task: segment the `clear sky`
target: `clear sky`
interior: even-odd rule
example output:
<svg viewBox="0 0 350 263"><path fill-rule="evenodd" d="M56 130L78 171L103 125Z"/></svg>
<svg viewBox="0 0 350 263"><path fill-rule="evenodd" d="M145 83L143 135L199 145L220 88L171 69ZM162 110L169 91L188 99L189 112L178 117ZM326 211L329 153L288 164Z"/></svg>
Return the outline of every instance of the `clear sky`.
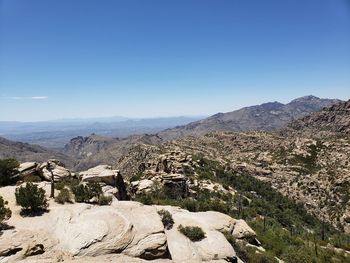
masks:
<svg viewBox="0 0 350 263"><path fill-rule="evenodd" d="M143 117L214 114L233 110L241 107L271 101L287 102L294 98L311 94L321 97L350 99L350 0L142 0L0 0L0 120L43 120L63 118L110 116L116 115Z"/></svg>

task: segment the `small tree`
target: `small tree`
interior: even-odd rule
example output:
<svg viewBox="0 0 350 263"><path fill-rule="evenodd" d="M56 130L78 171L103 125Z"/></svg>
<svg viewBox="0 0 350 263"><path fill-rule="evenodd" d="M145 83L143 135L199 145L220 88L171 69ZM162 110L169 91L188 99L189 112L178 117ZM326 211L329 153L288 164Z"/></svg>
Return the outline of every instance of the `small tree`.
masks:
<svg viewBox="0 0 350 263"><path fill-rule="evenodd" d="M174 221L172 216L170 212L164 209L163 209L159 211L158 212L158 213L161 217L162 222L164 227L165 227L165 229L169 230L173 227Z"/></svg>
<svg viewBox="0 0 350 263"><path fill-rule="evenodd" d="M11 216L11 214L12 214L10 209L6 207L5 207L8 203L6 200L5 202L2 196L0 196L0 225L4 220L8 220Z"/></svg>
<svg viewBox="0 0 350 263"><path fill-rule="evenodd" d="M20 186L20 187L16 189L15 195L16 197L16 201L18 205L22 206L22 210L25 212L36 212L40 211L45 210L48 206L47 200L45 196L45 190L32 183L26 183L26 185L24 186Z"/></svg>
<svg viewBox="0 0 350 263"><path fill-rule="evenodd" d="M12 184L16 181L14 177L16 175L19 164L17 160L13 159L2 159L4 160L0 160L0 186L4 186Z"/></svg>
<svg viewBox="0 0 350 263"><path fill-rule="evenodd" d="M47 165L47 167L46 167L49 172L50 172L51 176L51 187L50 198L54 198L54 193L55 187L53 168L54 170L53 164L50 162L48 162Z"/></svg>

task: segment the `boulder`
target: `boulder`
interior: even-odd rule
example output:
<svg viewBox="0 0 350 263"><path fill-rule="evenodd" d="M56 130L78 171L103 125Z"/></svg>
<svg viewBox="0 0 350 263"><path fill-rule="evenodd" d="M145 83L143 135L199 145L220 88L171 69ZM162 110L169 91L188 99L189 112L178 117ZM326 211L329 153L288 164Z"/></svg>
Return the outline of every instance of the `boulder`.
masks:
<svg viewBox="0 0 350 263"><path fill-rule="evenodd" d="M118 173L118 170L112 170L112 167L108 165L100 165L93 168L88 169L87 171L81 172L80 171L80 175L82 182L91 182L104 183L108 185L115 186L116 186L116 177Z"/></svg>
<svg viewBox="0 0 350 263"><path fill-rule="evenodd" d="M36 162L24 162L26 163L21 163L17 170L22 175L20 176L24 176L38 172L37 171L38 163Z"/></svg>
<svg viewBox="0 0 350 263"><path fill-rule="evenodd" d="M143 180L135 181L131 182L130 187L130 191L134 194L148 193L152 191L154 186L154 182L151 180L145 179Z"/></svg>
<svg viewBox="0 0 350 263"><path fill-rule="evenodd" d="M53 159L40 165L38 169L39 169L42 176L45 180L50 181L52 176L51 171L53 171L52 172L54 176L54 181L58 181L66 179L70 177L71 176L71 172L67 169L64 166L64 164L57 160L55 160ZM51 170L48 169L48 166L49 164L51 168L50 167Z"/></svg>
<svg viewBox="0 0 350 263"><path fill-rule="evenodd" d="M118 210L121 213L132 222L134 234L134 238L127 248L123 253L124 253L130 256L139 257L146 259L150 259L167 257L168 253L167 244L167 240L166 236L164 232L164 227L162 223L155 207L149 206L145 206L139 203L135 202L118 202L116 206Z"/></svg>
<svg viewBox="0 0 350 263"><path fill-rule="evenodd" d="M118 189L115 187L108 185L104 185L100 188L102 188L103 195L104 194L107 196L113 196L117 198L118 196Z"/></svg>
<svg viewBox="0 0 350 263"><path fill-rule="evenodd" d="M156 206L159 210L164 209L169 211L172 215L175 223L171 230L165 230L166 236L167 236L169 252L174 262L197 262L215 260L224 260L232 258L236 256L235 251L225 237L220 231L229 231L233 229L234 219L226 215L216 212L204 212L196 213L170 206ZM177 229L180 224L184 226L197 226L202 228L206 235L204 239L198 242L192 242Z"/></svg>
<svg viewBox="0 0 350 263"><path fill-rule="evenodd" d="M239 239L243 239L247 238L256 237L256 233L255 232L244 220L240 219L241 220L236 220L235 223L234 228L232 233L233 237Z"/></svg>
<svg viewBox="0 0 350 263"><path fill-rule="evenodd" d="M45 233L40 230L36 229L28 230L29 229L23 230L8 230L4 231L0 239L0 261L3 262L1 257L6 257L5 262L17 262L24 258L41 254L45 253L44 244L49 248L53 248L52 247L54 240Z"/></svg>
<svg viewBox="0 0 350 263"><path fill-rule="evenodd" d="M56 224L53 228L54 236L59 242L59 247L64 251L68 252L74 256L98 256L113 253L122 253L126 255L148 259L161 258L167 254L167 244L163 226L157 213L155 208L150 206L144 207L138 203L128 202L124 204L118 202L116 206L93 206L85 204L76 204L55 210L52 218L57 218Z"/></svg>
<svg viewBox="0 0 350 263"><path fill-rule="evenodd" d="M64 251L66 251L75 256L95 256L119 252L123 251L130 243L133 239L133 227L130 221L128 220L114 208L103 206L92 206L85 204L75 204L74 207L58 209L53 216L57 220L54 229L54 236L58 239L60 248Z"/></svg>

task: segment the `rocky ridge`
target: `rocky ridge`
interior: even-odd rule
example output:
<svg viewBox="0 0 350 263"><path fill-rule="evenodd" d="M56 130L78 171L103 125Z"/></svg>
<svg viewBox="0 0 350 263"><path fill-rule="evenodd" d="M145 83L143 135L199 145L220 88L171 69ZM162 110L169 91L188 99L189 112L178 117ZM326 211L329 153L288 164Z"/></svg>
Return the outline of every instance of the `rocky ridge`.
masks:
<svg viewBox="0 0 350 263"><path fill-rule="evenodd" d="M158 133L158 136L165 140L169 140L183 137L184 136L200 136L215 131L233 131L237 132L252 131L275 131L283 127L293 120L300 118L310 113L318 111L323 108L339 102L339 100L333 99L323 99L313 96L306 96L304 97L298 98L286 104L284 104L277 102L270 102L259 105L247 107L235 111L224 113L219 113L205 119L199 121L193 122L189 124L168 129Z"/></svg>

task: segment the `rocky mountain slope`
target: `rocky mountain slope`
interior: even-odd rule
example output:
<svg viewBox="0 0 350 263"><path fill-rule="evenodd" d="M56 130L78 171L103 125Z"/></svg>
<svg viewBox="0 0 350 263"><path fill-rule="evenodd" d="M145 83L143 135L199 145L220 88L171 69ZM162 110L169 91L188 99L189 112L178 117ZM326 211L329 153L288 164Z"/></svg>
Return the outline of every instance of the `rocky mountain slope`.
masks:
<svg viewBox="0 0 350 263"><path fill-rule="evenodd" d="M76 160L75 169L79 171L89 168L93 167L99 164L106 164L115 165L119 159L123 154L126 154L131 147L139 143L157 144L162 141L159 137L152 135L136 135L121 139L117 138L112 138L100 136L95 134L91 134L90 136L86 137L79 136L74 138L70 140L69 144L66 145L64 149L64 154L65 154Z"/></svg>
<svg viewBox="0 0 350 263"><path fill-rule="evenodd" d="M296 120L289 124L287 128L281 132L285 134L291 133L297 135L308 136L312 137L337 136L350 135L350 99L348 101L332 105L332 106L323 108L321 111L315 112L304 117L300 119Z"/></svg>
<svg viewBox="0 0 350 263"><path fill-rule="evenodd" d="M305 137L293 137L287 138L262 132L244 133L226 133L218 132L199 137L188 137L167 143L160 146L148 145L140 145L130 150L128 154L122 158L118 164L118 168L126 175L130 177L143 172L146 180L161 175L159 167L165 165L161 158L165 153L178 152L180 156L200 156L219 163L227 170L235 173L253 176L271 185L285 196L301 204L311 213L316 215L321 219L331 223L335 226L345 230L350 234L350 204L349 200L350 186L350 167L349 163L350 153L350 137L316 139ZM185 174L184 162L175 163L171 161L174 174ZM215 182L209 180L204 183L211 185ZM154 167L151 172L147 171L150 167Z"/></svg>
<svg viewBox="0 0 350 263"><path fill-rule="evenodd" d="M36 161L41 162L52 158L59 159L65 163L69 167L74 167L74 159L62 153L47 149L43 147L35 145L31 145L27 143L17 142L11 141L4 138L0 137L0 159L10 158L14 158L22 162L27 161Z"/></svg>
<svg viewBox="0 0 350 263"><path fill-rule="evenodd" d="M161 175L160 167L167 165L167 161L162 159L165 153L179 153L179 157L170 157L171 168L167 168L171 173L184 175L187 163L179 161L175 164L172 158L186 160L185 155L203 157L209 160L216 161L228 170L238 174L250 175L270 184L285 196L303 205L307 210L333 225L350 233L350 148L349 121L350 117L349 100L326 108L319 112L311 114L297 121L292 122L288 128L279 133L254 132L243 133L231 132L218 132L210 133L204 136L190 136L164 143L156 146L144 144L136 146L119 160L118 167L124 174L130 177L141 172L146 180Z"/></svg>
<svg viewBox="0 0 350 263"><path fill-rule="evenodd" d="M224 113L219 113L200 121L193 122L189 124L168 129L157 134L158 136L166 140L178 138L189 135L198 136L207 134L208 132L217 131L275 131L281 128L293 120L304 116L309 113L317 111L325 107L339 102L339 100L333 99L321 99L314 96L306 96L294 100L286 104L275 102L265 103L260 105L243 108L235 111Z"/></svg>

